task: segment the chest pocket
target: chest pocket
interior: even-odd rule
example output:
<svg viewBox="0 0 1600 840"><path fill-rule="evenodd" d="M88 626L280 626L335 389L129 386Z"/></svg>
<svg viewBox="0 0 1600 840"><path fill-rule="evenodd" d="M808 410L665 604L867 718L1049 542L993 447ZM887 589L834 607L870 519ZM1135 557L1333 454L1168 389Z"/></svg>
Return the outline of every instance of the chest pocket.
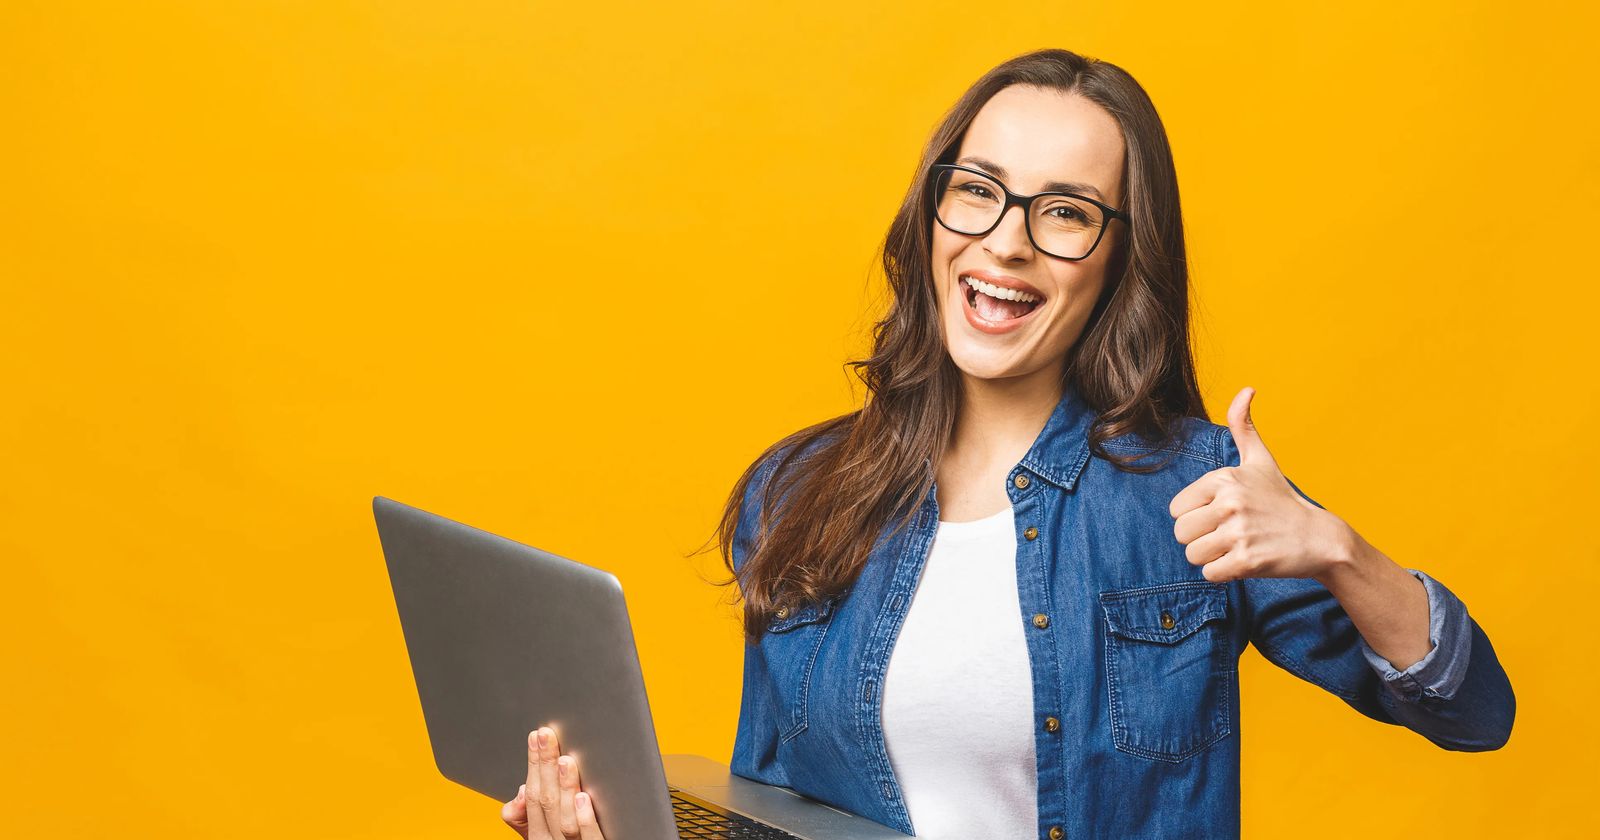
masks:
<svg viewBox="0 0 1600 840"><path fill-rule="evenodd" d="M838 598L831 598L822 602L791 608L783 615L776 615L770 620L761 642L773 682L779 708L779 738L786 741L798 735L807 725L807 700L817 657L829 625Z"/></svg>
<svg viewBox="0 0 1600 840"><path fill-rule="evenodd" d="M1232 732L1234 664L1225 627L1228 614L1227 590L1224 585L1198 580L1100 593L1106 624L1106 648L1111 726L1116 749L1151 759L1175 762L1194 755Z"/></svg>

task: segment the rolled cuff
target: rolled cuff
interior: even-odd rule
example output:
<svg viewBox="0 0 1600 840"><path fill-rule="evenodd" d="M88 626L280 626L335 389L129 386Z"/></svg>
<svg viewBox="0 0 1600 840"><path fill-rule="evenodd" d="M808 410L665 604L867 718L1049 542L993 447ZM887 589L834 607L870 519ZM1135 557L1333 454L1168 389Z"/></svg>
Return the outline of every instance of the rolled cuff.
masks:
<svg viewBox="0 0 1600 840"><path fill-rule="evenodd" d="M1424 697L1448 700L1453 697L1465 676L1470 656L1472 637L1471 627L1465 605L1444 586L1420 570L1405 569L1423 583L1427 593L1429 608L1429 636L1433 647L1424 657L1402 671L1372 649L1363 638L1359 648L1369 664L1381 678L1386 689L1399 700L1414 704Z"/></svg>

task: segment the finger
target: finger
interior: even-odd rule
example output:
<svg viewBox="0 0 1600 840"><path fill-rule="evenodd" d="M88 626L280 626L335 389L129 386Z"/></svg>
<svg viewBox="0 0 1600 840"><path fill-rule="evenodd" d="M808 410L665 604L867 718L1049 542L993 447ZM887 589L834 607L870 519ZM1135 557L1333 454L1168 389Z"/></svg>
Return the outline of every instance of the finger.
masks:
<svg viewBox="0 0 1600 840"><path fill-rule="evenodd" d="M1234 467L1222 467L1208 472L1185 487L1174 496L1169 504L1169 514L1176 519L1211 502L1225 484L1237 480L1233 473Z"/></svg>
<svg viewBox="0 0 1600 840"><path fill-rule="evenodd" d="M559 811L559 801L560 793L557 772L557 759L559 755L559 746L554 730L549 727L541 727L538 732L539 765L538 770L540 787L537 802L547 829L552 836L560 836Z"/></svg>
<svg viewBox="0 0 1600 840"><path fill-rule="evenodd" d="M575 806L581 840L605 840L598 824L592 801L589 794L585 792L580 792L575 795Z"/></svg>
<svg viewBox="0 0 1600 840"><path fill-rule="evenodd" d="M528 774L523 788L524 820L527 832L526 836L532 840L547 840L550 835L546 822L541 814L537 813L537 804L540 799L540 766L538 742L538 729L529 733Z"/></svg>
<svg viewBox="0 0 1600 840"><path fill-rule="evenodd" d="M1241 466L1249 465L1253 467L1259 465L1276 470L1277 466L1260 435L1258 430L1251 416L1250 409L1255 391L1252 387L1246 387L1237 394L1231 404L1227 415L1229 428L1241 457Z"/></svg>
<svg viewBox="0 0 1600 840"><path fill-rule="evenodd" d="M579 780L575 757L568 755L563 755L558 758L558 776L560 792L559 813L559 827L564 837L578 838L579 832L576 815L575 796L579 789Z"/></svg>
<svg viewBox="0 0 1600 840"><path fill-rule="evenodd" d="M1188 562L1194 565L1205 565L1210 564L1222 557L1233 548L1233 540L1220 531L1213 531L1200 537L1187 545L1185 552Z"/></svg>
<svg viewBox="0 0 1600 840"><path fill-rule="evenodd" d="M502 819L525 839L528 835L528 825L526 803L526 784L520 786L516 795L502 806Z"/></svg>
<svg viewBox="0 0 1600 840"><path fill-rule="evenodd" d="M1214 498L1209 502L1179 515L1174 524L1174 536L1179 543L1187 545L1215 531L1227 521L1233 509L1225 498Z"/></svg>
<svg viewBox="0 0 1600 840"><path fill-rule="evenodd" d="M1227 553L1217 559L1201 566L1202 576L1209 581L1215 583L1226 582L1247 577L1240 562Z"/></svg>

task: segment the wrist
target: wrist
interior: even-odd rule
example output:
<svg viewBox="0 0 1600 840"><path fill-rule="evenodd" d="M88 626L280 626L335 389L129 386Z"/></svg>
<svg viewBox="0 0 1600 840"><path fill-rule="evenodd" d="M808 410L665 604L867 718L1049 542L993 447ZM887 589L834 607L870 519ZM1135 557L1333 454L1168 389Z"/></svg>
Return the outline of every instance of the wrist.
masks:
<svg viewBox="0 0 1600 840"><path fill-rule="evenodd" d="M1369 566L1370 553L1365 550L1370 547L1358 533L1340 518L1327 513L1330 521L1326 536L1321 542L1320 571L1312 577L1331 590L1344 581L1361 575Z"/></svg>

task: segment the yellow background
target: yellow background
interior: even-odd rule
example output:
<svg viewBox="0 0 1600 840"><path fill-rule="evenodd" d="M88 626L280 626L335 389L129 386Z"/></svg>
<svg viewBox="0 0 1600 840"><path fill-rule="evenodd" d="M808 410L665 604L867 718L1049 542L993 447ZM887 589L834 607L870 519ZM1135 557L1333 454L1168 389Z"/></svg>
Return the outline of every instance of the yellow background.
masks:
<svg viewBox="0 0 1600 840"><path fill-rule="evenodd" d="M1196 297L1202 385L1215 418L1249 384L1262 434L1290 477L1400 563L1428 570L1460 595L1491 636L1520 698L1515 733L1499 753L1450 754L1402 728L1379 725L1247 652L1242 664L1246 837L1573 836L1594 831L1596 539L1600 340L1597 335L1593 13L1535 3L1342 4L1326 9L1143 3L722 3L627 5L512 2L6 2L0 6L0 278L0 518L0 674L0 833L6 836L507 837L495 804L435 774L368 505L380 493L615 571L629 593L663 749L727 757L735 727L741 645L709 553L694 557L737 474L771 440L857 403L840 363L863 351L881 300L874 254L932 125L967 85L1000 60L1037 47L1061 46L1121 64L1147 87L1168 126L1180 174ZM850 190L805 191L796 171L821 166Z"/></svg>

